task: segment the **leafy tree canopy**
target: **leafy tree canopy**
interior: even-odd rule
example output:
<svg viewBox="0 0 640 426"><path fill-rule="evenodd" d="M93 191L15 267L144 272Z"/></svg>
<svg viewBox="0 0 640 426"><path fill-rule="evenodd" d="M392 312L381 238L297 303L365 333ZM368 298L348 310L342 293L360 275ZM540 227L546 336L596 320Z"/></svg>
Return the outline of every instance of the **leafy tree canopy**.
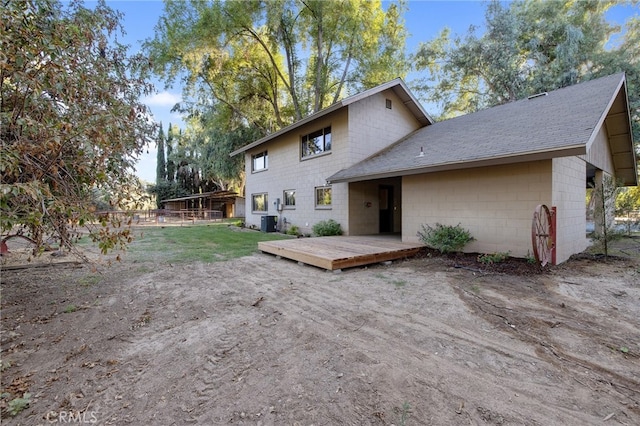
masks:
<svg viewBox="0 0 640 426"><path fill-rule="evenodd" d="M359 91L406 74L409 68L404 52L406 34L401 17L404 5L393 3L384 11L380 1L357 0L325 1L320 0L212 1L193 0L189 1L166 0L164 14L157 25L155 38L146 42L146 50L152 59L155 71L169 84L181 77L193 103L182 108L206 111L211 107L226 109L231 130L240 124L258 128L264 133L280 128L334 103L352 90Z"/></svg>
<svg viewBox="0 0 640 426"><path fill-rule="evenodd" d="M492 1L486 8L486 32L480 36L476 35L476 29L472 27L465 37L452 36L447 28L435 39L421 44L413 59L418 70L427 72L421 87L429 101L437 103L442 107L445 118L520 99L532 94L548 91L617 72L626 71L636 141L640 136L639 118L640 102L640 25L638 15L626 21L622 37L619 37L623 29L606 21L605 14L613 5L638 1L624 2L611 0L549 1L521 0L507 3Z"/></svg>
<svg viewBox="0 0 640 426"><path fill-rule="evenodd" d="M149 84L135 76L149 62L141 57L128 56L126 47L116 41L121 32L120 15L112 10L102 1L91 11L75 1L63 5L55 0L3 0L0 10L0 133L2 148L0 159L0 228L2 234L22 232L30 236L41 247L46 237L54 237L66 246L71 246L75 230L96 222L95 206L90 202L97 190L113 209L131 207L139 183L133 174L135 162L147 140L156 131L147 117L147 109L138 99L150 91ZM91 228L92 235L104 252L130 239L128 228L114 226L103 219L101 225Z"/></svg>

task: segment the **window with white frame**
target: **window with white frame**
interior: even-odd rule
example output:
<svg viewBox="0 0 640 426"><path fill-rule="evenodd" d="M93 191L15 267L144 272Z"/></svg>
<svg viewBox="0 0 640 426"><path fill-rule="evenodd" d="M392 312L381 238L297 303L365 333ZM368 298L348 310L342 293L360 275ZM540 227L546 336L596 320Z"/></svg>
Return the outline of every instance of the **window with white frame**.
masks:
<svg viewBox="0 0 640 426"><path fill-rule="evenodd" d="M265 151L254 155L252 155L252 172L255 172L265 170L268 168L268 153L269 152Z"/></svg>
<svg viewBox="0 0 640 426"><path fill-rule="evenodd" d="M303 159L315 156L320 154L329 152L331 151L332 143L331 127L329 126L315 132L302 136L301 141L301 156Z"/></svg>
<svg viewBox="0 0 640 426"><path fill-rule="evenodd" d="M287 208L295 208L295 190L284 190L283 193L284 207Z"/></svg>
<svg viewBox="0 0 640 426"><path fill-rule="evenodd" d="M263 213L268 211L268 198L267 193L260 193L256 194L252 194L252 211L258 213Z"/></svg>
<svg viewBox="0 0 640 426"><path fill-rule="evenodd" d="M316 208L331 208L332 204L332 188L329 186L325 186L321 187L315 187L315 204Z"/></svg>

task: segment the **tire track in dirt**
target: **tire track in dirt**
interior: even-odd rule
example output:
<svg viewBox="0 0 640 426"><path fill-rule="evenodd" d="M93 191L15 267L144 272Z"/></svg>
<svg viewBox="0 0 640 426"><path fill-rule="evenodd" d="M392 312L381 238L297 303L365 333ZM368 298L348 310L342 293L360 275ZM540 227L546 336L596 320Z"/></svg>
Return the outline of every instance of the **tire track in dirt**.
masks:
<svg viewBox="0 0 640 426"><path fill-rule="evenodd" d="M60 366L66 355L73 355L61 370L32 376L40 398L59 396L55 406L97 410L101 424L370 424L374 425L405 424L523 424L527 425L600 424L607 416L610 422L636 424L640 416L629 397L601 379L611 377L558 360L540 342L633 379L638 372L637 358L607 353L601 341L619 344L634 336L634 305L628 301L639 287L623 287L628 296L611 296L606 288L591 290L585 284L573 296L558 292L556 277L515 277L501 274L480 276L445 267L441 262L419 259L333 273L260 254L232 261L209 264L157 265L152 272L136 274L120 266L102 286L89 287L83 300L101 296L97 305L36 324L44 337L26 341L19 362L42 362L46 357L33 346L66 329L64 352L50 356L45 368ZM24 308L46 306L46 287L34 282ZM24 332L30 322L44 318L44 310L24 319L17 310L8 322ZM617 297L619 311L589 300L594 290L609 298ZM27 413L40 419L48 406L36 401ZM66 279L67 292L83 292L83 287ZM569 268L560 279L573 282ZM59 377L45 386L42 380Z"/></svg>
<svg viewBox="0 0 640 426"><path fill-rule="evenodd" d="M505 298L504 285L481 289L479 295L457 286L457 290L463 300L482 317L495 324L506 322L514 326L506 329L520 340L533 346L540 357L550 363L559 366L569 378L594 395L606 391L623 404L616 407L626 416L639 413L638 401L640 394L639 367L636 354L631 353L623 356L631 361L626 367L612 362L612 349L623 342L638 341L638 321L620 324L618 314L613 318L596 309L596 305L559 294L547 280L542 280L534 291L528 291L522 287L516 289L510 288L509 297L517 293L518 297ZM593 348L594 340L598 346Z"/></svg>
<svg viewBox="0 0 640 426"><path fill-rule="evenodd" d="M411 371L427 370L432 372L441 370L442 360L431 356L424 346L416 344L410 336L420 336L423 344L425 335L432 340L452 339L474 347L475 352L479 346L491 353L491 357L506 358L510 360L505 362L513 367L513 358L522 365L531 363L532 357L530 352L514 354L512 341L503 346L505 350L500 351L495 348L501 345L495 341L471 338L471 332L464 336L449 325L439 322L431 317L429 324L413 321L406 314L396 315L397 307L388 310L378 304L365 315L358 305L345 305L344 300L352 300L352 295L344 288L336 286L315 286L305 287L305 292L299 292L293 303L301 312L301 319L307 319L310 327L324 332L323 339L328 341L334 339L333 335L340 331L349 333L349 349L357 354L349 362L363 364L363 367L380 365L379 370L402 367L397 364L407 364L402 370ZM436 389L444 395L439 402L429 404L438 411L454 411L451 406L453 401L466 401L460 395L444 392L438 388L445 378L436 374L423 381L431 390ZM473 382L492 382L490 378L465 371L464 375ZM380 344L380 349L372 354L369 348L372 342L393 342L390 346ZM389 358L400 361L390 365L373 360L372 355L385 359ZM514 395L519 389L520 379L513 379ZM407 386L406 382L394 388L399 391ZM548 411L549 403L536 408ZM465 366L449 367L445 370L459 369ZM369 285L383 284L373 281ZM460 387L464 388L465 384L461 382ZM397 330L390 334L388 330ZM356 332L358 339L352 334ZM524 356L526 360L519 360ZM408 319L411 325L407 326Z"/></svg>

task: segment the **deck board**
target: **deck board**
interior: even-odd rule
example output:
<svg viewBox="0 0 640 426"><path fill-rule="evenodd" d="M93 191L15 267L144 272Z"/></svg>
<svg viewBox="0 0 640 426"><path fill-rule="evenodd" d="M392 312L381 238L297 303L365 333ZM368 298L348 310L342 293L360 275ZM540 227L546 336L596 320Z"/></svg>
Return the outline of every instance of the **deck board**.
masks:
<svg viewBox="0 0 640 426"><path fill-rule="evenodd" d="M378 236L333 236L327 237L304 238L263 242L258 242L258 247L261 251L329 270L335 270L404 258L415 254L424 246L417 243L402 243L398 237Z"/></svg>

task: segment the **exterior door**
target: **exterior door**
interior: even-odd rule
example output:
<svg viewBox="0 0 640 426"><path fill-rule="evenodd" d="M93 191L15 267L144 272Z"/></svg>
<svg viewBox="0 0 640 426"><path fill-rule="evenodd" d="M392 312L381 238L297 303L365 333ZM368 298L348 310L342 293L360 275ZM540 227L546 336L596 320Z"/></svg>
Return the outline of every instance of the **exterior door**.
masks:
<svg viewBox="0 0 640 426"><path fill-rule="evenodd" d="M394 230L394 199L393 186L381 185L379 188L379 233L392 233Z"/></svg>

